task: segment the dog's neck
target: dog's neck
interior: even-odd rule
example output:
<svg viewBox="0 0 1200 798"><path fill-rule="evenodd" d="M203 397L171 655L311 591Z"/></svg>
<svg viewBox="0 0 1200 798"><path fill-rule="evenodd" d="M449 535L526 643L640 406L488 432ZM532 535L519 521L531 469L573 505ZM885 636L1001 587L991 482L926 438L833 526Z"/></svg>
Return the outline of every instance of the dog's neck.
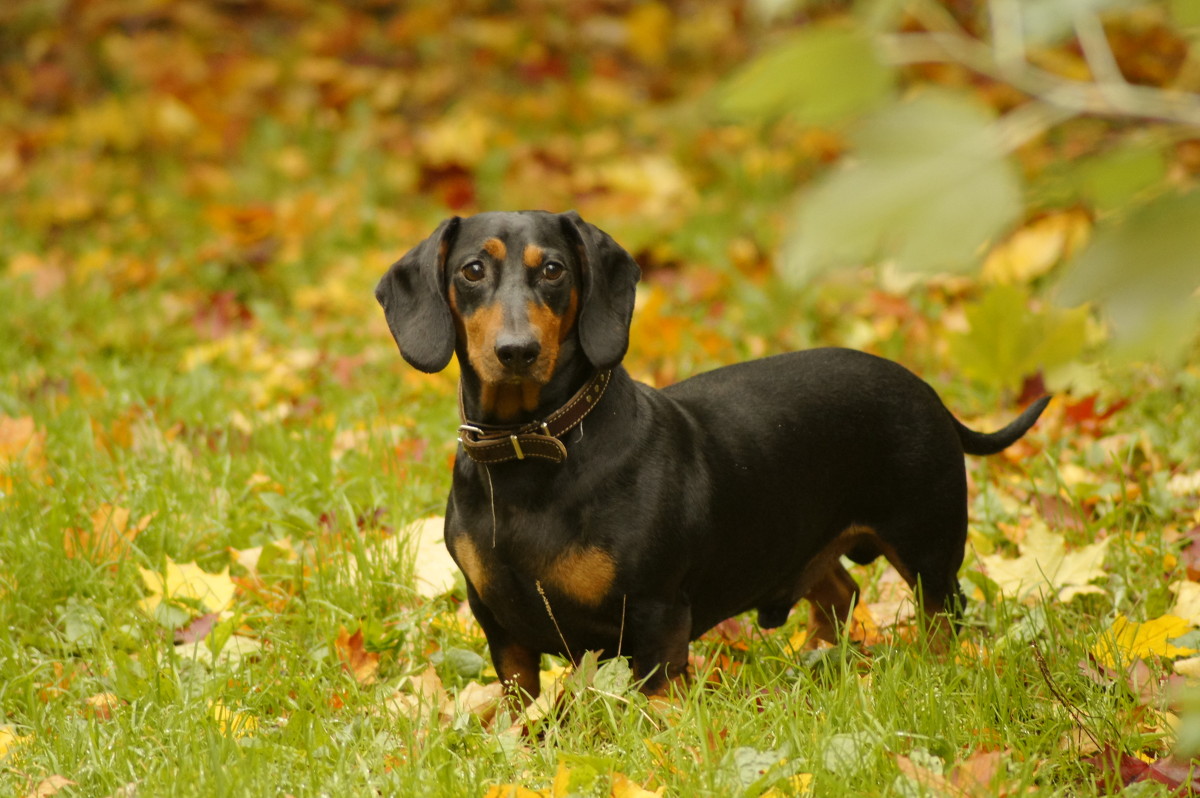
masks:
<svg viewBox="0 0 1200 798"><path fill-rule="evenodd" d="M490 426L519 426L542 420L566 403L597 371L585 358L567 358L544 386L530 382L491 384L483 382L464 357L460 359L460 397L462 413L466 422Z"/></svg>

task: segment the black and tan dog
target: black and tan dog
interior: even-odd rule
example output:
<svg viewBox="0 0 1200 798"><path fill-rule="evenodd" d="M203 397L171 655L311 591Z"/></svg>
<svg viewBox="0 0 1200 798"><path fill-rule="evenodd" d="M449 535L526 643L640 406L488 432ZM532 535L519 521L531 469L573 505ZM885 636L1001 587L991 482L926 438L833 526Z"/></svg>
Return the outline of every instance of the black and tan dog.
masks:
<svg viewBox="0 0 1200 798"><path fill-rule="evenodd" d="M707 372L660 391L632 380L623 367L640 268L612 238L573 213L505 212L450 219L390 268L375 291L402 356L425 373L442 370L455 353L460 363L460 443L446 515L445 542L466 577L469 603L486 635L497 672L516 691L536 697L541 653L628 655L649 693L687 672L688 642L727 617L755 608L762 627L779 627L800 598L810 600L813 635L830 640L853 607L857 585L838 559L843 555L863 564L883 554L920 593L926 613L957 612L964 601L957 580L968 528L964 454L992 455L1019 439L1036 420L1049 399L1040 400L999 433L979 434L958 423L928 384L894 362L848 349L820 349L770 357Z"/></svg>

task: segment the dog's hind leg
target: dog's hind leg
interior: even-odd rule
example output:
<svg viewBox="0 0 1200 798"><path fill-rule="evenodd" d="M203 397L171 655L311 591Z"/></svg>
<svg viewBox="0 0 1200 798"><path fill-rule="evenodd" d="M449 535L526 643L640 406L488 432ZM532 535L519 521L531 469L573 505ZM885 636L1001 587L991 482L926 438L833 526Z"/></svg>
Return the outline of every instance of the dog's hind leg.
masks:
<svg viewBox="0 0 1200 798"><path fill-rule="evenodd" d="M836 644L838 627L847 624L853 610L859 590L857 583L842 564L835 559L826 571L804 596L810 603L807 646L813 647L819 639Z"/></svg>

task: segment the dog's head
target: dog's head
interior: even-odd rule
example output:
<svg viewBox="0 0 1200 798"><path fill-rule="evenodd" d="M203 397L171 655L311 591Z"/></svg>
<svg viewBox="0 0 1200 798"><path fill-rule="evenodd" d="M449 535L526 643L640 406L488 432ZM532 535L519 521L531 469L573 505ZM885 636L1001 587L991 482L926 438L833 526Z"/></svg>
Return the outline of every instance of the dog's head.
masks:
<svg viewBox="0 0 1200 798"><path fill-rule="evenodd" d="M375 290L401 354L412 366L429 373L442 370L457 350L462 366L477 376L484 392L513 392L519 409L532 410L542 387L550 381L561 364L581 353L596 370L615 366L625 355L639 269L632 257L609 236L571 212L560 214L532 211L486 213L443 221L432 235L393 264Z"/></svg>

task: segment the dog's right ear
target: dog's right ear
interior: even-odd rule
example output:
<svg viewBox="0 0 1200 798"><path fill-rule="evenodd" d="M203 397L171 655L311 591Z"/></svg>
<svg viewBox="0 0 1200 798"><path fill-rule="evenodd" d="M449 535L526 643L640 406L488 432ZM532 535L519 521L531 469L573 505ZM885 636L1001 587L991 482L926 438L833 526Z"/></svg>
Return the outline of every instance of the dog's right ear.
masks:
<svg viewBox="0 0 1200 798"><path fill-rule="evenodd" d="M375 295L383 309L387 323L404 359L415 368L428 373L438 372L445 368L454 352L455 332L445 285L444 268L446 258L461 220L456 216L443 221L433 233L392 265L377 285Z"/></svg>

